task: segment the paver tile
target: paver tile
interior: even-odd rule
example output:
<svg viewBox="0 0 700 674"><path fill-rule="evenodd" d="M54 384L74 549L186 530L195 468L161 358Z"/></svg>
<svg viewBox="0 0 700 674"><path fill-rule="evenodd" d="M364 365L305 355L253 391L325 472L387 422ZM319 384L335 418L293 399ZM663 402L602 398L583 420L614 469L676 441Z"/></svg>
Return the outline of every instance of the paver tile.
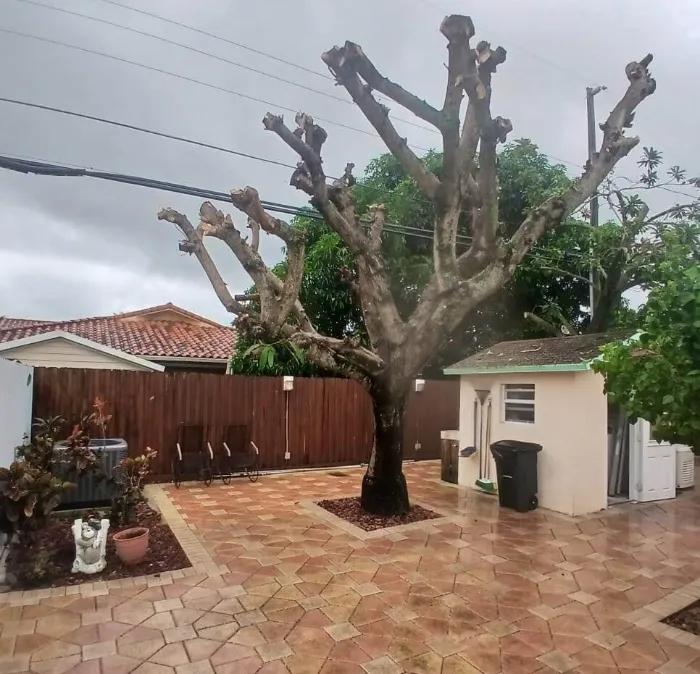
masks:
<svg viewBox="0 0 700 674"><path fill-rule="evenodd" d="M567 518L540 509L524 515L500 509L496 499L440 484L438 463L406 463L405 470L412 498L453 516L449 519L358 538L305 508L304 501L358 493L363 471L349 468L338 478L323 472L264 476L256 485L240 480L228 485L163 487L172 509L182 517L176 529L195 539L212 567L184 571L179 575L80 594L78 587L28 602L27 606L0 606L0 670L52 674L75 669L76 674L284 674L398 674L402 672L454 674L549 674L576 671L582 674L641 674L655 670L663 674L700 670L699 651L661 635L647 606L690 584L700 573L700 529L700 492L653 508L633 505L583 518ZM92 660L78 662L84 652ZM694 637L680 633L688 644Z"/></svg>
<svg viewBox="0 0 700 674"><path fill-rule="evenodd" d="M163 646L150 656L149 660L154 663L169 666L175 666L189 662L188 655L182 642L178 642Z"/></svg>

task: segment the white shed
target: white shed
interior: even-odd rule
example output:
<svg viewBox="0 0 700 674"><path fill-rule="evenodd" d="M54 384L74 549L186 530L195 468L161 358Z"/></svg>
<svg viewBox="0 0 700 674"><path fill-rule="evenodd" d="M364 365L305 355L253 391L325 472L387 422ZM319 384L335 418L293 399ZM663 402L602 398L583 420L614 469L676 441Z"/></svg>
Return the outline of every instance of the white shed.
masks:
<svg viewBox="0 0 700 674"><path fill-rule="evenodd" d="M446 369L445 374L460 376L459 448L475 447L476 452L459 458L459 484L468 487L490 480L496 483L496 468L488 447L495 441L508 439L540 444L544 448L538 455L538 498L539 506L570 515L588 514L606 508L610 502L624 500L654 500L675 497L675 447L651 440L647 424L631 427L624 421L618 422L604 392L604 379L590 369L591 361L599 355L601 346L615 337L608 335L580 335L568 337L502 342ZM615 455L615 437L621 438ZM611 480L613 469L617 477Z"/></svg>

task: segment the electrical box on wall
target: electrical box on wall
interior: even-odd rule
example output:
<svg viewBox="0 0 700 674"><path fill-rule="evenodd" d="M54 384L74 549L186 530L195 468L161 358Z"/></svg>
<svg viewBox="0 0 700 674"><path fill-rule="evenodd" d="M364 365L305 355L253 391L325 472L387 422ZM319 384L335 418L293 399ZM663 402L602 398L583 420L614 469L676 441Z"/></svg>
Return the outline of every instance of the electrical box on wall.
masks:
<svg viewBox="0 0 700 674"><path fill-rule="evenodd" d="M283 379L283 390L286 391L292 391L294 387L294 377L292 376L284 376Z"/></svg>
<svg viewBox="0 0 700 674"><path fill-rule="evenodd" d="M421 392L424 390L425 386L425 380L423 379L416 379L415 382L415 391L417 392Z"/></svg>

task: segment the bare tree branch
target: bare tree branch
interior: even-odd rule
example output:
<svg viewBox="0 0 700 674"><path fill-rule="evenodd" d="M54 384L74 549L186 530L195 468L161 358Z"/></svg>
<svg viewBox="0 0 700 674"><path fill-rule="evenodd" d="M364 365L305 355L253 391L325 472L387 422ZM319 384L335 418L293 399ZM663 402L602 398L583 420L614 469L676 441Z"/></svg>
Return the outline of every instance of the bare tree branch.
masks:
<svg viewBox="0 0 700 674"><path fill-rule="evenodd" d="M259 194L255 188L249 186L241 189L230 190L231 200L235 207L247 215L249 219L255 222L267 233L276 236L284 241L288 245L293 245L301 238L299 231L291 227L285 222L272 216L264 209L260 200Z"/></svg>
<svg viewBox="0 0 700 674"><path fill-rule="evenodd" d="M379 103L372 95L370 86L363 83L357 69L357 58L361 56L368 61L358 46L351 42L346 42L345 47L335 47L321 56L335 77L338 84L343 85L354 101L408 174L413 177L422 193L429 198L434 199L439 186L439 179L427 169L423 163L408 146L407 140L399 135L389 118L387 108Z"/></svg>
<svg viewBox="0 0 700 674"><path fill-rule="evenodd" d="M218 269L203 244L201 234L196 230L187 217L171 208L164 208L159 211L157 219L166 221L176 225L186 238L179 248L184 252L194 254L205 272L221 304L231 313L247 313L248 309L231 296L230 292Z"/></svg>
<svg viewBox="0 0 700 674"><path fill-rule="evenodd" d="M369 207L369 211L371 219L369 242L371 251L375 254L381 254L381 238L386 219L387 210L385 204L374 204Z"/></svg>
<svg viewBox="0 0 700 674"><path fill-rule="evenodd" d="M289 313L288 306L289 298L285 296L285 284L272 274L235 228L229 216L225 216L207 201L200 208L201 226L195 229L185 216L172 209L162 209L157 218L175 223L187 238L188 245L186 252L194 253L206 273L220 301L232 313L250 318L274 335L279 333L301 346L313 345L321 367L331 368L332 362L340 369L341 364L336 357L367 374L375 371L383 365L382 359L371 351L351 341L332 338L315 332L302 308L302 325L294 325L285 322ZM253 296L231 296L226 285L201 240L204 235L214 236L229 244L239 260L254 281L258 294ZM261 314L257 314L240 302L258 298L261 305ZM290 260L290 272L292 264L299 269L299 263ZM285 315L285 321L278 322L281 315ZM276 290L281 293L280 299L275 296ZM293 234L297 234L296 230L289 228ZM301 265L303 269L303 250Z"/></svg>
<svg viewBox="0 0 700 674"><path fill-rule="evenodd" d="M471 203L476 206L480 206L480 195L477 184L473 177L474 160L479 140L479 129L474 104L469 100L462 128L458 149L458 170L462 181L461 190L464 197L468 196Z"/></svg>
<svg viewBox="0 0 700 674"><path fill-rule="evenodd" d="M600 149L592 161L588 163L582 177L560 197L551 198L534 211L522 224L510 241L511 254L507 264L509 268L514 270L534 243L548 230L561 223L565 217L594 194L598 187L620 159L626 156L639 142L639 137L626 137L623 131L631 126L635 109L644 99L655 91L656 83L647 68L653 58L650 53L639 62L631 62L625 69L629 82L627 90L601 127L604 133Z"/></svg>
<svg viewBox="0 0 700 674"><path fill-rule="evenodd" d="M535 325L555 337L561 337L561 331L555 325L531 312L524 312L523 317L531 322Z"/></svg>
<svg viewBox="0 0 700 674"><path fill-rule="evenodd" d="M250 187L233 195L233 199L244 212L256 214L265 224L265 228L271 233L275 233L287 243L290 259L286 281L282 281L267 267L257 251L248 243L234 225L230 217L217 209L209 202L204 202L200 210L200 229L205 236L213 236L226 243L253 280L259 293L261 310L260 319L265 329L274 335L287 320L291 312L298 323L306 329L313 331L313 327L298 297L302 279L305 239L302 232L292 229L285 223L269 216L262 208L256 191Z"/></svg>
<svg viewBox="0 0 700 674"><path fill-rule="evenodd" d="M377 355L370 350L360 345L359 340L338 339L319 334L296 330L292 326L286 325L283 331L285 337L302 347L314 346L330 351L355 366L360 368L367 374L372 374L384 367L384 361Z"/></svg>
<svg viewBox="0 0 700 674"><path fill-rule="evenodd" d="M370 88L380 92L390 98L410 112L438 129L442 129L443 117L440 111L394 82L383 76L365 54L360 46L350 42L345 43L345 59L352 59L352 65L357 73L367 84Z"/></svg>
<svg viewBox="0 0 700 674"><path fill-rule="evenodd" d="M296 132L292 132L285 124L282 116L267 113L263 120L263 124L266 129L274 132L292 149L301 157L315 186L325 186L326 177L323 170L320 149L322 142L319 138L325 138L326 131L314 124L313 119L301 112L296 118L299 125Z"/></svg>
<svg viewBox="0 0 700 674"><path fill-rule="evenodd" d="M474 68L474 56L471 51L469 42L475 33L474 25L470 17L453 15L445 17L440 27L440 31L448 39L448 75L443 109L444 123L442 128L443 144L443 169L449 180L453 182L457 182L460 118L460 111L462 103L465 80L465 76L470 67Z"/></svg>
<svg viewBox="0 0 700 674"><path fill-rule="evenodd" d="M258 253L259 249L260 235L260 226L254 219L249 217L248 220L248 227L250 228L252 233L251 246L254 252Z"/></svg>

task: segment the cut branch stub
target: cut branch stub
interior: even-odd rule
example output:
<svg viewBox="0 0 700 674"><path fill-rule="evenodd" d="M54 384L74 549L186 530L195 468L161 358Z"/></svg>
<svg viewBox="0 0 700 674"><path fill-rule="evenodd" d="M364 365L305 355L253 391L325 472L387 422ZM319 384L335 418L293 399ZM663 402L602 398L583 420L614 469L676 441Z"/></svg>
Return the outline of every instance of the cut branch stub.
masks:
<svg viewBox="0 0 700 674"><path fill-rule="evenodd" d="M180 242L179 246L182 251L196 256L207 276L218 298L227 311L237 314L249 313L248 309L235 300L231 295L225 282L221 276L215 264L209 255L202 241L200 232L193 226L187 217L171 208L160 209L157 218L175 224L185 236L185 240Z"/></svg>
<svg viewBox="0 0 700 674"><path fill-rule="evenodd" d="M490 85L491 75L496 71L497 66L505 62L507 54L506 50L500 46L494 50L491 49L490 42L482 41L477 44L476 51L476 56L479 67L479 75L486 87Z"/></svg>
<svg viewBox="0 0 700 674"><path fill-rule="evenodd" d="M243 189L231 190L231 199L234 206L249 216L249 226L251 220L258 224L264 231L280 238L289 244L292 238L296 235L296 231L285 222L277 218L272 217L263 207L260 201L259 195L256 189L248 186Z"/></svg>
<svg viewBox="0 0 700 674"><path fill-rule="evenodd" d="M334 180L333 185L336 187L351 187L356 184L356 180L352 172L356 165L351 162L346 164L343 176L336 180Z"/></svg>
<svg viewBox="0 0 700 674"><path fill-rule="evenodd" d="M513 128L511 120L509 119L498 116L494 121L495 131L497 138L500 143L505 143L507 136L512 130Z"/></svg>
<svg viewBox="0 0 700 674"><path fill-rule="evenodd" d="M306 143L316 154L320 160L322 147L328 136L326 131L320 126L314 123L313 118L305 113L299 112L295 117L295 121L297 125L297 129L293 133L299 138L303 138Z"/></svg>
<svg viewBox="0 0 700 674"><path fill-rule="evenodd" d="M285 124L282 116L267 113L263 120L264 129L274 132L293 150L298 154L306 165L314 187L318 188L325 185L325 179L320 152L321 147L327 136L325 130L314 124L313 119L304 113L298 113L295 118L298 125L297 129L293 132Z"/></svg>
<svg viewBox="0 0 700 674"><path fill-rule="evenodd" d="M440 27L440 32L446 37L449 42L465 41L468 42L475 34L475 28L471 17L462 15L448 15L443 20Z"/></svg>
<svg viewBox="0 0 700 674"><path fill-rule="evenodd" d="M257 253L259 249L260 233L260 227L259 223L252 218L248 217L248 226L251 230L251 247L253 251Z"/></svg>
<svg viewBox="0 0 700 674"><path fill-rule="evenodd" d="M200 223L198 228L203 235L208 236L218 236L225 222L225 216L223 212L217 209L212 203L207 201L202 203L200 210Z"/></svg>
<svg viewBox="0 0 700 674"><path fill-rule="evenodd" d="M306 193L312 197L314 193L314 185L309 170L304 162L299 162L290 179L290 185L301 191Z"/></svg>
<svg viewBox="0 0 700 674"><path fill-rule="evenodd" d="M372 204L369 209L371 220L369 239L371 250L376 254L381 253L381 238L386 220L387 209L384 204Z"/></svg>

